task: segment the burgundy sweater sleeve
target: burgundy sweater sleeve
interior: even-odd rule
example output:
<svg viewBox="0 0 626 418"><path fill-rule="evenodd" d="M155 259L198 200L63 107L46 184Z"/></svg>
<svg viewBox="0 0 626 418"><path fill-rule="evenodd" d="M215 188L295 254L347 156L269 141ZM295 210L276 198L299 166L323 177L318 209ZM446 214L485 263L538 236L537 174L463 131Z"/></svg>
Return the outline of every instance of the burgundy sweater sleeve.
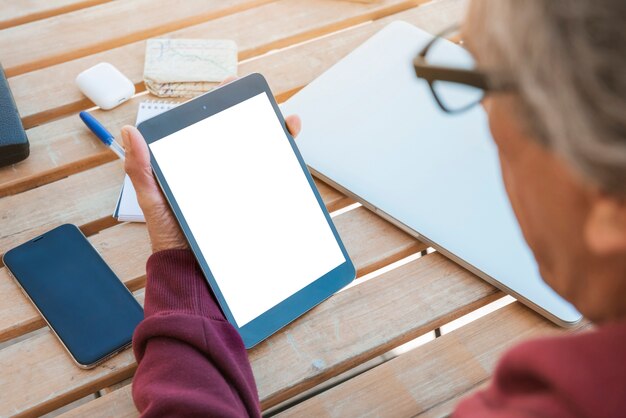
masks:
<svg viewBox="0 0 626 418"><path fill-rule="evenodd" d="M147 262L147 281L145 297L145 318L138 326L133 337L133 347L138 366L133 382L132 392L134 401L143 417L184 416L240 417L245 416L260 416L258 396L247 354L239 334L224 318L191 252L187 250L168 250L153 254Z"/></svg>
<svg viewBox="0 0 626 418"><path fill-rule="evenodd" d="M592 331L564 336L543 338L523 343L507 352L499 362L489 387L468 397L458 405L454 414L454 418L547 417L557 418L574 417L611 417L626 416L626 363L623 358L626 351L626 321L603 326Z"/></svg>

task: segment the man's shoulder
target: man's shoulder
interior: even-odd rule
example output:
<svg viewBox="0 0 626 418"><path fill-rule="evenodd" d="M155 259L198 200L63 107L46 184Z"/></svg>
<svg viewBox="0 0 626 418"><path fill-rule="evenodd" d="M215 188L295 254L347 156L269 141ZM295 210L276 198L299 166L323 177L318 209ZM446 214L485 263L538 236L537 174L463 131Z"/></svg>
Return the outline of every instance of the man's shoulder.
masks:
<svg viewBox="0 0 626 418"><path fill-rule="evenodd" d="M525 342L513 348L503 355L496 368L492 381L486 390L472 395L460 404L454 416L462 417L473 416L470 412L480 408L486 417L507 416L552 416L556 417L579 416L617 416L626 409L626 363L623 358L626 347L626 321L566 335L539 338Z"/></svg>

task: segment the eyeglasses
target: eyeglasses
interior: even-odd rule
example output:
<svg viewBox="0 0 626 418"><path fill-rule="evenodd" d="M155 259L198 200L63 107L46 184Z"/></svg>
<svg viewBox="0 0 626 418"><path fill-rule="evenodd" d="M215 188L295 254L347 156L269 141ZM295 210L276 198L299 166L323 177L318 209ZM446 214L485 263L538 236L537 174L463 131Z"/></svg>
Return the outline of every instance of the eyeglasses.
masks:
<svg viewBox="0 0 626 418"><path fill-rule="evenodd" d="M430 41L416 57L413 62L416 76L427 81L435 99L441 109L448 113L458 113L468 110L480 102L487 92L506 91L514 90L515 86L512 80L499 73L489 73L476 69L476 62L471 53L465 48L458 50L446 42L440 42L443 36L458 33L458 25L444 31Z"/></svg>

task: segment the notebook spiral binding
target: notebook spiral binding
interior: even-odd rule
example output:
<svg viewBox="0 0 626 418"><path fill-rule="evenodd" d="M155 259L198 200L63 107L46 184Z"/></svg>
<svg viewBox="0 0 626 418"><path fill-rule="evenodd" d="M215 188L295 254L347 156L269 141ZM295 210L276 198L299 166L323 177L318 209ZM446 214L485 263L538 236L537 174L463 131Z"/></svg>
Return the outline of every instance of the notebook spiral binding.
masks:
<svg viewBox="0 0 626 418"><path fill-rule="evenodd" d="M167 110L172 108L176 106L181 103L164 100L145 100L140 103L141 109L154 110Z"/></svg>

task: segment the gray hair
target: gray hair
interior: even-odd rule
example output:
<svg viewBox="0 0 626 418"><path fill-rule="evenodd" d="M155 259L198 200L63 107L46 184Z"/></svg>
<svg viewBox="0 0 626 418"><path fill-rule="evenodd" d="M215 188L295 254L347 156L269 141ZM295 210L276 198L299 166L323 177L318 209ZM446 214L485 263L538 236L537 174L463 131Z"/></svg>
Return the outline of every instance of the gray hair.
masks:
<svg viewBox="0 0 626 418"><path fill-rule="evenodd" d="M517 82L525 121L530 133L552 150L566 159L585 178L606 192L626 196L626 0L474 0L468 24L481 65L510 72Z"/></svg>

